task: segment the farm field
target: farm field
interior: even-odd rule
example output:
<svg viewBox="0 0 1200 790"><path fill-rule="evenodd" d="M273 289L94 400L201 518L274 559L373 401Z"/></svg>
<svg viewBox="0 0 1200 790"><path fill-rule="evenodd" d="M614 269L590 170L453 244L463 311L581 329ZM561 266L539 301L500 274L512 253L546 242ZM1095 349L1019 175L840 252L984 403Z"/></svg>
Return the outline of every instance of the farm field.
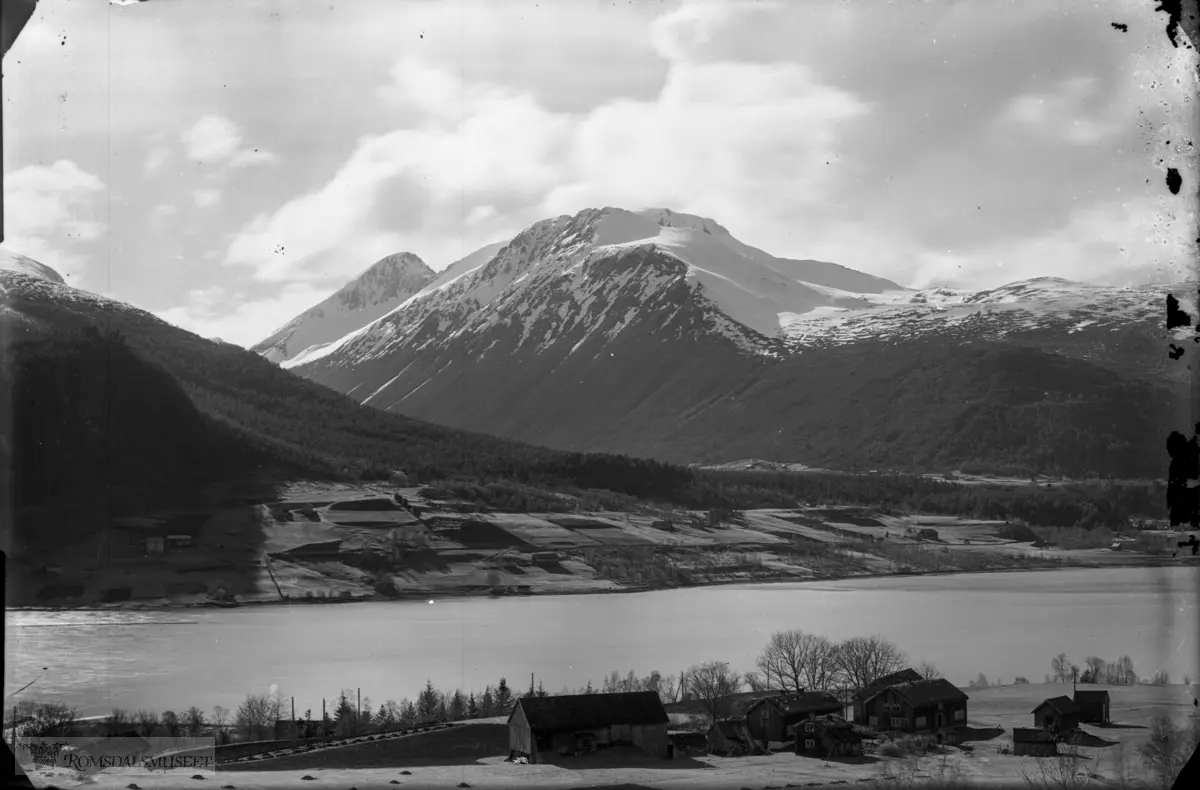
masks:
<svg viewBox="0 0 1200 790"><path fill-rule="evenodd" d="M714 519L707 513L618 512L522 513L467 512L462 503L432 501L420 489L367 485L309 483L289 486L279 501L208 514L157 514L125 528L142 531L160 523L196 534L198 549L116 563L93 572L64 567L63 575L91 575L89 583L75 593L75 605L102 605L108 607L194 605L204 603L214 590L225 589L243 603L281 603L301 599L361 600L425 594L485 594L496 588L526 588L533 594L629 591L709 584L832 579L884 575L1033 569L1041 567L1179 564L1191 559L1100 548L1066 550L1034 544L1029 534L1005 532L1003 522L910 514L897 515L866 507L816 507L750 510ZM128 589L118 601L103 598L104 588ZM42 596L49 604L66 605L51 594Z"/></svg>

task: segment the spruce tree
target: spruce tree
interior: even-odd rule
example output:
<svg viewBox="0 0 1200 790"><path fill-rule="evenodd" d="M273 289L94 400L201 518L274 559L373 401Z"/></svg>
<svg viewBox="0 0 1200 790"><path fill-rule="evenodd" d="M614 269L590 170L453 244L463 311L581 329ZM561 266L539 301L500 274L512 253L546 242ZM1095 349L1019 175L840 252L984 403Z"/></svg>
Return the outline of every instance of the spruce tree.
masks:
<svg viewBox="0 0 1200 790"><path fill-rule="evenodd" d="M507 715L510 711L513 701L513 695L511 690L507 684L506 679L502 677L496 690L496 696L495 700L497 711L497 715Z"/></svg>

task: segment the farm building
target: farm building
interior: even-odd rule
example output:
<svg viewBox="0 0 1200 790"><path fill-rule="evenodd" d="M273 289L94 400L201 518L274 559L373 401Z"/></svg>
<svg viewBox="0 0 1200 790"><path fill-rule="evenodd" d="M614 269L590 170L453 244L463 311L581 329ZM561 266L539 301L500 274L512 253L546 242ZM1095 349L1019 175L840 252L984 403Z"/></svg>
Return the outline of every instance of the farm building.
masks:
<svg viewBox="0 0 1200 790"><path fill-rule="evenodd" d="M911 668L907 668L876 679L855 694L852 701L854 723L862 725L867 724L863 706L863 702L888 686L902 683L918 681L922 679L921 675Z"/></svg>
<svg viewBox="0 0 1200 790"><path fill-rule="evenodd" d="M1095 723L1105 723L1109 722L1110 706L1110 698L1108 690L1076 690L1074 696L1074 703L1078 710L1080 722Z"/></svg>
<svg viewBox="0 0 1200 790"><path fill-rule="evenodd" d="M917 537L924 539L939 540L939 535L937 530L929 528L919 528L916 533Z"/></svg>
<svg viewBox="0 0 1200 790"><path fill-rule="evenodd" d="M1080 711L1073 701L1068 697L1062 696L1046 699L1032 711L1034 718L1034 726L1057 732L1071 730L1077 728L1080 722Z"/></svg>
<svg viewBox="0 0 1200 790"><path fill-rule="evenodd" d="M656 691L623 693L570 695L520 698L508 720L511 752L526 755L531 763L538 763L557 754L576 754L599 747L631 743L660 758L673 757L673 748L667 732L668 718Z"/></svg>
<svg viewBox="0 0 1200 790"><path fill-rule="evenodd" d="M928 732L940 730L944 727L966 724L967 704L968 696L946 680L940 679L922 680L888 686L865 700L863 704L868 726L878 731L898 730L910 732Z"/></svg>
<svg viewBox="0 0 1200 790"><path fill-rule="evenodd" d="M797 723L794 730L795 746L795 754L823 758L862 755L862 738L845 719L839 716L827 715Z"/></svg>
<svg viewBox="0 0 1200 790"><path fill-rule="evenodd" d="M1044 729L1037 729L1015 728L1013 732L1013 755L1052 756L1057 755L1057 741L1053 733Z"/></svg>
<svg viewBox="0 0 1200 790"><path fill-rule="evenodd" d="M726 755L738 755L750 753L757 751L753 738L746 725L746 720L743 716L716 720L710 727L708 733L708 749L710 753Z"/></svg>
<svg viewBox="0 0 1200 790"><path fill-rule="evenodd" d="M559 561L559 554L556 552L539 552L533 554L531 557L532 562L536 564L551 563L555 563Z"/></svg>
<svg viewBox="0 0 1200 790"><path fill-rule="evenodd" d="M803 720L826 714L842 715L845 706L828 692L802 692L760 699L746 709L747 727L757 743L783 742L788 739L788 730Z"/></svg>

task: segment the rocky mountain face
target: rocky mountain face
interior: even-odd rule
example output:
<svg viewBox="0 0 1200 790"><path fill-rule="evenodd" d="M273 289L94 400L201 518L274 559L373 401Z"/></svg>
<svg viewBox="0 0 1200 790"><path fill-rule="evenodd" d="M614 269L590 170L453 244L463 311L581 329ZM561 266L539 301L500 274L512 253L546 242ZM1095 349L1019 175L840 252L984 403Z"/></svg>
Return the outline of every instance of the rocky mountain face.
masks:
<svg viewBox="0 0 1200 790"><path fill-rule="evenodd" d="M388 256L378 261L328 298L297 316L251 349L274 362L284 361L313 346L319 347L377 319L400 305L435 279L436 275L418 256L405 252Z"/></svg>
<svg viewBox="0 0 1200 790"><path fill-rule="evenodd" d="M335 340L289 357L283 367L374 407L456 427L567 449L629 453L691 464L750 457L839 468L886 468L931 471L967 466L1002 471L1140 476L1157 474L1164 426L1177 410L1181 379L1166 362L1162 287L1114 289L1044 277L985 291L916 290L829 263L778 258L739 241L714 220L658 209L634 212L605 207L538 222L498 249L481 251L466 265L456 265L387 314ZM1182 299L1195 299L1194 289L1176 288Z"/></svg>

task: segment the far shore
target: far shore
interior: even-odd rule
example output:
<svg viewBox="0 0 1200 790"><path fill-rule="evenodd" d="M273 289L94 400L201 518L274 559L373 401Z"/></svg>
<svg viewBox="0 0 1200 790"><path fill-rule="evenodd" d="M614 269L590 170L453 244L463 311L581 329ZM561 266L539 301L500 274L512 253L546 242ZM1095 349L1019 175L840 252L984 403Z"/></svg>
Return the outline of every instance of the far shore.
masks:
<svg viewBox="0 0 1200 790"><path fill-rule="evenodd" d="M522 594L493 595L490 588L470 587L398 592L390 596L379 595L317 598L291 597L284 599L239 599L233 607L205 602L163 602L153 599L133 600L100 605L90 604L78 605L62 604L46 606L8 606L5 611L103 611L207 609L278 606L303 606L424 601L432 598L441 599L533 597L643 593L704 587L769 585L776 584L805 584L853 580L1062 571L1077 569L1173 567L1185 564L1186 559L1139 555L1112 562L1093 562L1067 557L1063 564L964 570L940 570L834 575L818 577L770 576L736 579L723 579L686 584L625 586L617 589L568 589Z"/></svg>

